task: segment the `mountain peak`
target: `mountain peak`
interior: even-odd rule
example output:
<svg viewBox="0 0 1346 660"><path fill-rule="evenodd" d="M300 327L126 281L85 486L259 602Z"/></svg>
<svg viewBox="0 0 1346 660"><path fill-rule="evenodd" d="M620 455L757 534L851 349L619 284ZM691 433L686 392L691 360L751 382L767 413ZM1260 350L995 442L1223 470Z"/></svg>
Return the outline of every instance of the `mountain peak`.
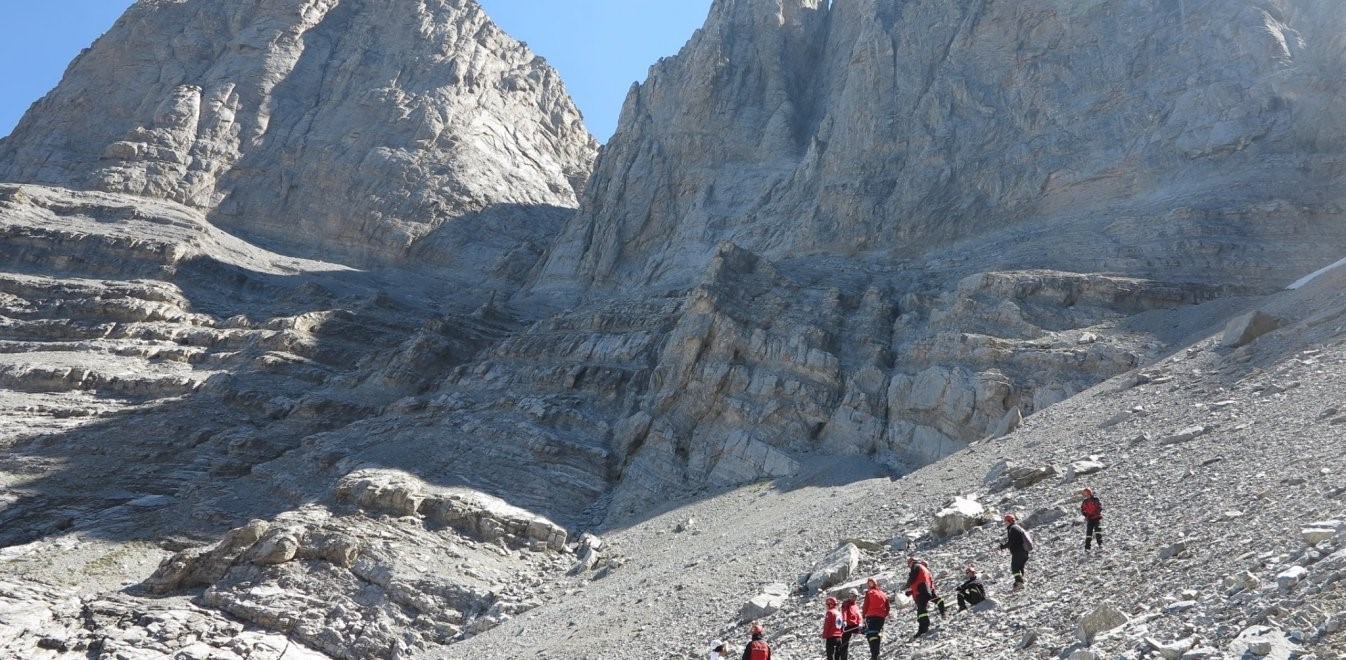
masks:
<svg viewBox="0 0 1346 660"><path fill-rule="evenodd" d="M189 0L137 3L69 69L61 84L34 106L0 148L0 180L39 183L148 196L176 201L204 210L215 224L301 251L342 255L369 263L398 258L441 223L500 204L573 208L597 147L554 69L497 28L473 0L368 1L256 0L235 3Z"/></svg>

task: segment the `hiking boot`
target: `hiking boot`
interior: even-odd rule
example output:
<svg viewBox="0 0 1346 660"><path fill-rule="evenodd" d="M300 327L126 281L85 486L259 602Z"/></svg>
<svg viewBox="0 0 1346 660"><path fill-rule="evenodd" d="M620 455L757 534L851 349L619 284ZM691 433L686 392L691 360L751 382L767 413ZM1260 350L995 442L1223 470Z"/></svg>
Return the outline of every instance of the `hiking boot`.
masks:
<svg viewBox="0 0 1346 660"><path fill-rule="evenodd" d="M1021 591L1024 587L1026 583L1020 582L1015 582L1012 590L1018 592L1016 591Z"/></svg>

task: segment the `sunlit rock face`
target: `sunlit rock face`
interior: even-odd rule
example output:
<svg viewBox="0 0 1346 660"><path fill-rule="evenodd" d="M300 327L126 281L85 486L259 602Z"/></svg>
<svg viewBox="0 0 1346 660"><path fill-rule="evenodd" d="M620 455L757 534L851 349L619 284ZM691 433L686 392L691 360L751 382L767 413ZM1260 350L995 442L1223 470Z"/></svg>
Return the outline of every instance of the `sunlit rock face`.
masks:
<svg viewBox="0 0 1346 660"><path fill-rule="evenodd" d="M1344 123L1331 108L1342 92L1340 26L1346 8L1312 0L1009 2L853 0L721 0L682 52L655 65L647 82L631 88L617 133L604 149L580 214L551 253L538 287L550 290L684 285L695 278L723 239L771 258L818 254L930 259L932 249L957 247L946 257L984 266L1030 265L1172 278L1176 272L1249 280L1284 277L1284 257L1297 269L1320 257L1262 247L1257 240L1335 225L1341 210L1330 185L1339 178ZM990 249L960 243L991 238Z"/></svg>
<svg viewBox="0 0 1346 660"><path fill-rule="evenodd" d="M1243 480L1317 489L1319 480L1277 481L1263 454L1224 446L1289 418L1336 425L1340 402L1325 393L1339 356L1321 350L1340 333L1341 301L1319 289L1267 308L1274 322L1220 349L1204 339L1263 302L1257 297L1346 254L1339 2L720 0L680 55L661 61L630 94L619 130L586 182L595 149L553 72L493 26L470 0L143 0L70 69L0 148L0 656L85 657L518 657L521 640L556 657L591 657L657 639L667 654L701 655L707 635L738 636L741 596L793 579L842 541L861 551L860 574L884 573L884 547L941 553L944 566L985 555L983 529L938 525L928 547L922 530L954 496L983 495L978 506L1022 510L1045 542L1060 542L1070 508L1061 506L1078 475L1117 467L1110 508L1172 513L1151 495L1185 483L1179 503L1228 489L1211 489L1188 466L1212 474L1247 468ZM1293 336L1305 344L1285 370L1257 351ZM1282 432L1277 450L1304 464L1305 426ZM814 621L816 601L788 598L779 616ZM1244 511L1264 511L1260 489L1242 489ZM1124 583L1113 591L1152 604L1154 595ZM1209 457L1175 457L1182 447L1206 447ZM1212 581L1245 567L1210 566Z"/></svg>
<svg viewBox="0 0 1346 660"><path fill-rule="evenodd" d="M1346 7L1317 1L1157 2L945 2L865 0L720 0L680 54L657 63L627 97L619 129L604 149L576 213L517 302L533 304L665 295L684 299L637 410L613 429L622 477L613 502L635 512L671 487L729 484L797 472L810 452L859 454L906 468L930 463L976 440L1010 431L1025 416L1162 354L1171 341L1197 329L1184 307L1276 287L1337 258L1346 240L1339 190L1346 126L1331 108L1342 98L1343 40L1329 28L1346 19Z"/></svg>
<svg viewBox="0 0 1346 660"><path fill-rule="evenodd" d="M403 258L419 240L449 220L499 212L498 205L529 208L574 207L597 148L555 71L521 44L498 29L473 0L248 0L236 2L146 0L137 4L70 66L62 83L30 110L12 135L0 144L0 180L135 194L176 201L208 212L215 224L310 254L380 263ZM439 242L437 257L448 261L462 246Z"/></svg>

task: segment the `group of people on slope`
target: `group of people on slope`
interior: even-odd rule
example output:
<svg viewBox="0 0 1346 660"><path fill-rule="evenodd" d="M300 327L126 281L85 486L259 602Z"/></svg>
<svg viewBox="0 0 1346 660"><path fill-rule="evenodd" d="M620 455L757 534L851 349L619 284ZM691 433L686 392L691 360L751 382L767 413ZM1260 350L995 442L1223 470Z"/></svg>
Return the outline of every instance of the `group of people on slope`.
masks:
<svg viewBox="0 0 1346 660"><path fill-rule="evenodd" d="M862 601L857 589L850 589L842 603L830 595L827 599L821 636L825 643L826 660L848 660L851 639L857 633L862 633L868 643L871 660L878 660L884 624L889 614L889 597L880 587L876 579L870 577ZM907 594L915 604L918 629L911 639L915 640L930 630L929 606L934 602L942 619L946 615L947 604L937 593L933 576L926 561L910 555L906 560L909 571L905 587ZM1008 514L1003 517L1006 528L1006 540L997 547L1010 552L1014 592L1024 588L1026 567L1033 544L1032 538L1019 524L1016 515ZM1084 548L1087 554L1095 543L1102 549L1102 504L1089 487L1084 489L1080 510L1086 524ZM972 565L964 567L965 580L956 588L958 610L963 611L986 600L986 589ZM750 641L743 651L742 660L771 660L771 650L762 625L754 623L750 630ZM726 660L729 656L724 642L716 641L709 660Z"/></svg>

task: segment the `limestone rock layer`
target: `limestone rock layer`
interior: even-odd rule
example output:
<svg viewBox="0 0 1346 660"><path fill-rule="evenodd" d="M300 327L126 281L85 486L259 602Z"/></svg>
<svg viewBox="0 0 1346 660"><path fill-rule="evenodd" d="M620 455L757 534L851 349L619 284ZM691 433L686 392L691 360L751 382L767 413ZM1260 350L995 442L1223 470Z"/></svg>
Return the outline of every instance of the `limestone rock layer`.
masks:
<svg viewBox="0 0 1346 660"><path fill-rule="evenodd" d="M500 31L473 0L244 0L240 2L141 0L69 68L61 84L32 108L11 136L0 143L0 180L135 194L179 202L207 211L214 224L303 252L381 263L404 256L412 245L448 221L520 208L575 207L576 190L586 180L595 146L555 71L521 44ZM434 258L450 260L461 245L441 245Z"/></svg>
<svg viewBox="0 0 1346 660"><path fill-rule="evenodd" d="M988 566L998 513L1018 511L1053 555L1077 535L1069 489L1100 482L1113 512L1142 511L1117 539L1127 557L1158 557L1164 581L1096 570L1087 591L1035 571L1063 598L1113 599L1149 631L1227 645L1242 626L1273 619L1270 589L1305 639L1344 624L1300 615L1346 611L1339 594L1306 608L1284 597L1339 573L1341 529L1321 521L1342 495L1340 450L1343 301L1340 269L1289 295L1259 297L1346 254L1342 204L1343 5L1333 0L717 0L703 29L630 94L620 129L585 184L594 147L551 69L492 26L472 0L141 0L0 145L0 655L7 657L593 657L635 647L670 656L702 655L706 635L741 636L740 617L766 616L780 649L801 654L819 605L789 583L844 590L866 574L896 586L892 551ZM1066 656L1060 614L1029 603L1024 624L979 614L930 657L991 657L1032 629L1038 655ZM1233 318L1257 318L1270 322L1219 348L1211 337ZM1200 599L1189 619L1154 620L1150 608ZM1336 552L1309 576L1280 572ZM1246 553L1211 541L1248 533ZM1137 655L1104 633L1108 657ZM840 569L819 559L840 546ZM1237 644L1272 644L1260 631Z"/></svg>
<svg viewBox="0 0 1346 660"><path fill-rule="evenodd" d="M1258 256L1250 263L1224 258L1264 239L1312 229L1336 231L1342 213L1335 193L1346 132L1333 104L1340 100L1343 51L1340 30L1346 7L1316 0L1128 0L1123 2L882 0L717 0L706 23L677 56L660 61L627 98L619 129L604 149L576 220L552 252L537 286L544 290L684 286L694 280L721 240L773 258L827 253L927 259L938 247L975 255L981 266L1031 266L1171 278L1177 269L1210 277L1279 282L1291 270L1332 261L1313 249ZM993 239L994 251L978 251L962 242Z"/></svg>

